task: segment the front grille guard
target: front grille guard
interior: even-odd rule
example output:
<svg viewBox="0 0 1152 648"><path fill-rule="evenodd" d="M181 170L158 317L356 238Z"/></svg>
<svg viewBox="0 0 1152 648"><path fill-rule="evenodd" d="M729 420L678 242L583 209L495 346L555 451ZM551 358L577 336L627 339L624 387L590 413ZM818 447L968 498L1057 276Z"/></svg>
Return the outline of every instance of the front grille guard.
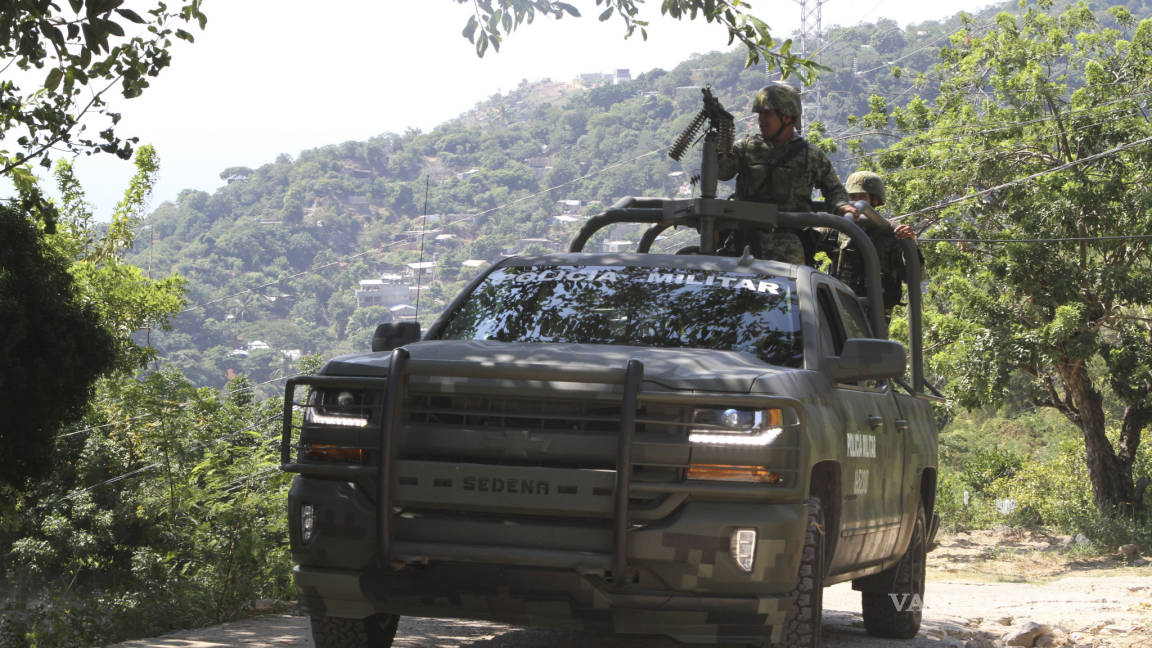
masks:
<svg viewBox="0 0 1152 648"><path fill-rule="evenodd" d="M625 368L586 368L574 370L540 366L487 364L455 361L410 361L407 349L393 349L388 377L303 376L287 380L281 443L281 470L304 475L352 480L365 477L377 479L377 510L376 549L381 565L388 565L395 557L435 555L447 559L475 560L497 556L512 561L531 559L522 549L479 546L448 545L433 548L394 541L392 532L393 490L396 433L404 423L403 408L411 375L461 378L495 378L530 381L590 383L621 386L614 498L612 555L593 556L583 552L541 551L536 558L550 565L610 568L618 585L623 582L627 573L627 537L630 521L630 498L633 494L661 492L670 494L761 499L803 486L797 479L789 489L751 488L746 484L714 483L632 483L632 451L638 401L691 404L695 403L790 407L803 417L803 408L793 399L747 395L691 394L641 391L644 373L642 361L630 359ZM374 444L357 443L368 451L377 453L375 465L297 463L291 453L301 447L292 443L297 388L303 385L326 389L350 388L383 393L383 398L374 398L367 412L370 422L365 434L374 438ZM805 459L806 443L796 449L802 466ZM803 418L797 424L803 430Z"/></svg>

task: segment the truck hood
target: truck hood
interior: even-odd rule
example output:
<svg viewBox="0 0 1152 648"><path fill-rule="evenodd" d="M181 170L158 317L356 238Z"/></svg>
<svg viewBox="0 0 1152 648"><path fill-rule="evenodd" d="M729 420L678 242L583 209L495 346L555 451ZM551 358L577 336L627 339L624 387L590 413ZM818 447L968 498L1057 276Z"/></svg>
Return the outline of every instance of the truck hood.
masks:
<svg viewBox="0 0 1152 648"><path fill-rule="evenodd" d="M717 350L574 344L507 343L488 341L434 340L414 343L404 346L410 355L410 362L447 362L498 368L536 368L575 371L599 370L609 368L624 370L632 358L644 363L644 384L680 391L748 393L759 378L798 370L769 365L749 354ZM321 373L342 376L387 376L391 352L374 352L337 357L327 363Z"/></svg>

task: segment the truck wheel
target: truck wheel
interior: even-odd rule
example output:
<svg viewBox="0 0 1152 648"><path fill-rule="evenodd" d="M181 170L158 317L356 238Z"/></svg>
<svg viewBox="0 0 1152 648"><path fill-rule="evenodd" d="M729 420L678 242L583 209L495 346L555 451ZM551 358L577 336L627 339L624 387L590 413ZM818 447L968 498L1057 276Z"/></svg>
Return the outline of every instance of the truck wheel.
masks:
<svg viewBox="0 0 1152 648"><path fill-rule="evenodd" d="M399 615L391 614L378 614L362 619L353 619L333 617L311 617L312 636L316 648L389 648L392 644L399 620Z"/></svg>
<svg viewBox="0 0 1152 648"><path fill-rule="evenodd" d="M773 648L821 648L822 599L825 571L825 537L824 512L819 497L810 497L807 502L808 514L806 531L797 582L793 591L795 601L785 620L783 642Z"/></svg>
<svg viewBox="0 0 1152 648"><path fill-rule="evenodd" d="M919 630L922 619L922 608L925 590L925 575L927 546L926 525L924 507L919 504L911 540L907 551L896 565L878 576L883 577L887 576L892 584L888 591L862 591L862 609L865 628L869 635L888 638L907 639L915 637Z"/></svg>

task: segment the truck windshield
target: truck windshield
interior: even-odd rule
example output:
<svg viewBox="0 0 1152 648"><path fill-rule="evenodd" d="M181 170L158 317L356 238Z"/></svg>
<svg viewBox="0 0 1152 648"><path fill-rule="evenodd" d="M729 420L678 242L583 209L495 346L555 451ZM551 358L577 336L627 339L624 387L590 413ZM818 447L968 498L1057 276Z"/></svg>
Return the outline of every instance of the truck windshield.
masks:
<svg viewBox="0 0 1152 648"><path fill-rule="evenodd" d="M510 266L493 270L452 315L440 336L444 339L468 339L519 342L607 344L681 348L705 348L750 353L773 365L801 366L802 346L798 300L792 279L749 273L620 266L548 266Z"/></svg>

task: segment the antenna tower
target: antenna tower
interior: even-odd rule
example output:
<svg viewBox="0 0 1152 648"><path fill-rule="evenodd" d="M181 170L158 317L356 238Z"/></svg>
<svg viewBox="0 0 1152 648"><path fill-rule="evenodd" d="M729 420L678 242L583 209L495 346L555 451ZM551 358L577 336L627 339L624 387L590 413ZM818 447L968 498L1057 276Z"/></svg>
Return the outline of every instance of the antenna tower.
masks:
<svg viewBox="0 0 1152 648"><path fill-rule="evenodd" d="M814 56L823 50L822 7L828 0L793 0L800 6L800 25L798 30L800 54L806 57ZM807 88L802 85L800 89L802 98L805 118L805 123L820 119L821 91L821 84L817 80L812 86Z"/></svg>

